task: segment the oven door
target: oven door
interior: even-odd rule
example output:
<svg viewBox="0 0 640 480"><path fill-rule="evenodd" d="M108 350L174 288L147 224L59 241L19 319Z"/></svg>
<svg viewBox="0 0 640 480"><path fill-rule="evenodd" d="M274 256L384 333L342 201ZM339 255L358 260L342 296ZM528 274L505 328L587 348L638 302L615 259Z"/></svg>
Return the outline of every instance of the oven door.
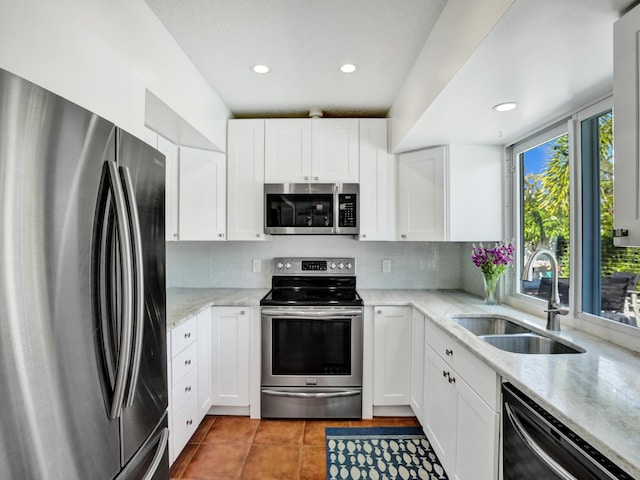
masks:
<svg viewBox="0 0 640 480"><path fill-rule="evenodd" d="M262 307L262 386L315 387L362 387L362 308L330 307L281 308Z"/></svg>
<svg viewBox="0 0 640 480"><path fill-rule="evenodd" d="M269 418L362 418L362 308L327 308L321 307L287 308L262 307L262 362L261 417Z"/></svg>

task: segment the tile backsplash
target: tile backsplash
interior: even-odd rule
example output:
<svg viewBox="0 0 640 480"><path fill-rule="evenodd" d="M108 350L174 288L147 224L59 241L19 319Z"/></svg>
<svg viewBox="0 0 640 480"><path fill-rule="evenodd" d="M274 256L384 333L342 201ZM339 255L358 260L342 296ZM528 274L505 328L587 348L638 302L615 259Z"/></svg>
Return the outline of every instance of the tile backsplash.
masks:
<svg viewBox="0 0 640 480"><path fill-rule="evenodd" d="M464 289L479 294L482 290L481 276L470 260L470 243L420 242L364 242L345 236L274 236L264 242L167 242L167 287L212 288L269 288L272 272L272 258L277 257L323 257L340 256L356 258L358 287L385 289L395 288L406 289ZM382 260L390 260L392 270L388 273L383 273ZM254 260L259 260L261 272L253 272Z"/></svg>

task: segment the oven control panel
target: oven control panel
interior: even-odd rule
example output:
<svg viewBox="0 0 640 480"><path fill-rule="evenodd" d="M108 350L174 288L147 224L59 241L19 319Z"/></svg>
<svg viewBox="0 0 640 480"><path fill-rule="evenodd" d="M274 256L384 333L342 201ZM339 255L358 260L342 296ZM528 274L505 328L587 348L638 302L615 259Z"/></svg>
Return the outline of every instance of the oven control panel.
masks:
<svg viewBox="0 0 640 480"><path fill-rule="evenodd" d="M355 258L338 257L336 258L299 258L301 257L287 258L284 257L280 258L274 258L273 263L273 273L279 275L339 275L346 276L355 275L356 271L356 263Z"/></svg>

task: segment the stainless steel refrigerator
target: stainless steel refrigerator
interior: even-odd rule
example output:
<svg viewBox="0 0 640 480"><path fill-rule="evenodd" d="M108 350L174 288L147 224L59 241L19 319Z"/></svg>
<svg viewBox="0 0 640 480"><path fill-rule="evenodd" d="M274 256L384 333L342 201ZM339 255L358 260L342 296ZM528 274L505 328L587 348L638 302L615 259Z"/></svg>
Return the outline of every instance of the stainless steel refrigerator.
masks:
<svg viewBox="0 0 640 480"><path fill-rule="evenodd" d="M0 69L0 480L99 479L168 479L165 287L164 195L165 158L162 154L99 116L10 73Z"/></svg>

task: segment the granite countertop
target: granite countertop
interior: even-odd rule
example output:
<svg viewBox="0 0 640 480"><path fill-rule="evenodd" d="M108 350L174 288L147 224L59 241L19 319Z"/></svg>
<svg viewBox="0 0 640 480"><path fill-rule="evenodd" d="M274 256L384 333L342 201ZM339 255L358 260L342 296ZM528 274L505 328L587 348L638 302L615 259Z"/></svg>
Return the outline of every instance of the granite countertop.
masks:
<svg viewBox="0 0 640 480"><path fill-rule="evenodd" d="M609 343L578 330L564 327L562 332L554 335L583 347L587 353L555 355L530 355L510 353L495 348L451 320L449 316L453 314L493 313L509 316L543 332L546 320L505 305L486 306L478 296L455 290L385 290L357 289L366 305L412 305L480 359L521 390L634 477L640 478L640 354ZM208 306L257 306L269 289L167 289L167 325L170 330Z"/></svg>

